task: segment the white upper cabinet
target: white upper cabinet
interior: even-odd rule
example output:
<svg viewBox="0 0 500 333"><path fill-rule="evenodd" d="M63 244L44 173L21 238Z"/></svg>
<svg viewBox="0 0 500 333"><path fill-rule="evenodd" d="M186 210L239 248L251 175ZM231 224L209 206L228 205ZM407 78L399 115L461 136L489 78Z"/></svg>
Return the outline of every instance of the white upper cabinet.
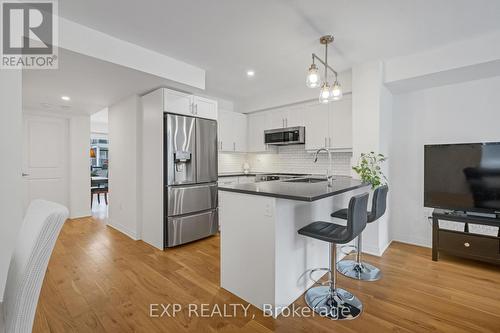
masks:
<svg viewBox="0 0 500 333"><path fill-rule="evenodd" d="M262 152L267 150L267 146L264 142L264 131L267 129L272 129L269 125L270 113L268 112L258 113L248 115L248 152Z"/></svg>
<svg viewBox="0 0 500 333"><path fill-rule="evenodd" d="M337 151L352 151L352 104L350 96L345 96L342 100L326 104L319 104L319 102L313 102L275 110L255 113L248 116L248 152L263 152L269 150L269 146L264 144L264 130L289 127L305 126L305 150L316 150L323 147L327 147ZM226 148L230 151L230 145Z"/></svg>
<svg viewBox="0 0 500 333"><path fill-rule="evenodd" d="M288 109L285 115L285 127L290 127L305 126L305 119L304 117L306 113L305 112L305 107L303 106L295 106Z"/></svg>
<svg viewBox="0 0 500 333"><path fill-rule="evenodd" d="M232 121L231 114L233 112L226 111L221 109L218 113L218 151L232 151L232 138L234 135L233 127L231 125Z"/></svg>
<svg viewBox="0 0 500 333"><path fill-rule="evenodd" d="M346 96L341 100L326 104L313 103L306 107L304 116L306 127L306 150L316 150L323 147L327 147L339 151L348 151L352 150L352 102L350 96Z"/></svg>
<svg viewBox="0 0 500 333"><path fill-rule="evenodd" d="M207 98L197 96L193 96L193 102L192 106L195 116L203 118L212 119L217 119L218 110L217 109L217 101L212 100Z"/></svg>
<svg viewBox="0 0 500 333"><path fill-rule="evenodd" d="M303 114L303 107L294 106L276 110L269 112L265 112L268 116L268 129L272 129L292 127L305 126Z"/></svg>
<svg viewBox="0 0 500 333"><path fill-rule="evenodd" d="M273 129L284 128L285 126L285 114L284 110L278 109L279 110L275 110L263 113L267 119L266 124L266 130L269 129Z"/></svg>
<svg viewBox="0 0 500 333"><path fill-rule="evenodd" d="M331 103L330 116L330 148L341 150L352 150L352 100L349 95L339 101Z"/></svg>
<svg viewBox="0 0 500 333"><path fill-rule="evenodd" d="M163 104L164 112L174 113L183 115L187 115L191 116L193 115L192 104L192 95L172 90L166 89L162 89L163 93Z"/></svg>
<svg viewBox="0 0 500 333"><path fill-rule="evenodd" d="M329 120L329 105L315 103L305 107L304 111L305 113L305 150L316 150L320 148L324 147L328 145Z"/></svg>
<svg viewBox="0 0 500 333"><path fill-rule="evenodd" d="M221 109L218 114L219 136L219 151L226 152L247 152L247 116L240 113L223 110Z"/></svg>
<svg viewBox="0 0 500 333"><path fill-rule="evenodd" d="M234 151L239 152L245 152L248 150L247 135L247 125L248 121L247 119L247 115L239 113L235 113L234 118Z"/></svg>
<svg viewBox="0 0 500 333"><path fill-rule="evenodd" d="M196 96L190 94L168 89L162 87L163 97L163 107L165 112L211 119L217 119L217 101L202 97Z"/></svg>

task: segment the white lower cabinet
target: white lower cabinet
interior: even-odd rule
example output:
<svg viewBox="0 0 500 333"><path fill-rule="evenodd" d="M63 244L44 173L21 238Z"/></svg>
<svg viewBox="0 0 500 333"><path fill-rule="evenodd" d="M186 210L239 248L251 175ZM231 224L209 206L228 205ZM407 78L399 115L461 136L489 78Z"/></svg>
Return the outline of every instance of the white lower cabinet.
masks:
<svg viewBox="0 0 500 333"><path fill-rule="evenodd" d="M254 183L255 181L255 176L232 176L228 177L219 177L218 180L218 184L221 185L232 185L241 184Z"/></svg>
<svg viewBox="0 0 500 333"><path fill-rule="evenodd" d="M239 176L238 179L238 183L240 184L255 183L255 176Z"/></svg>
<svg viewBox="0 0 500 333"><path fill-rule="evenodd" d="M219 177L218 180L218 184L221 185L231 185L238 184L238 178L240 178L236 176L234 177Z"/></svg>

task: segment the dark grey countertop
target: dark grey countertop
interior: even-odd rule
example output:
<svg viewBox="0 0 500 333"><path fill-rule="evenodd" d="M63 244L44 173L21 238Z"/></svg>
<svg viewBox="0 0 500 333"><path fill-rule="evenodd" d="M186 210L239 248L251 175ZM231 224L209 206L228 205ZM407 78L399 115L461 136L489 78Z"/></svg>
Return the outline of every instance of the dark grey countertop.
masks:
<svg viewBox="0 0 500 333"><path fill-rule="evenodd" d="M315 174L300 174L296 173L280 172L250 172L247 174L241 171L239 172L223 172L218 174L218 177L226 177L247 176L268 175L281 175L300 176L312 176Z"/></svg>
<svg viewBox="0 0 500 333"><path fill-rule="evenodd" d="M315 183L297 183L282 181L271 181L245 184L227 185L218 186L220 191L225 191L243 193L253 195L259 195L293 200L310 202L336 195L370 185L364 184L350 177L342 176L334 176L333 187L327 187L327 181Z"/></svg>
<svg viewBox="0 0 500 333"><path fill-rule="evenodd" d="M243 172L227 172L225 173L220 173L219 172L218 177L229 177L246 176L255 176L259 174L263 174L265 173L257 172L250 172L247 174L246 174Z"/></svg>

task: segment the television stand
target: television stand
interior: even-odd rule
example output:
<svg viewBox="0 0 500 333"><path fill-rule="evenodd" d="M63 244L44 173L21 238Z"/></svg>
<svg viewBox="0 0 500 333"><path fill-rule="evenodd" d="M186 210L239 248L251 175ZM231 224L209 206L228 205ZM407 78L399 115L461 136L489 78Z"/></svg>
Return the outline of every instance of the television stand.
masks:
<svg viewBox="0 0 500 333"><path fill-rule="evenodd" d="M463 214L457 214L453 212L435 209L432 214L433 224L432 260L437 261L441 252L466 258L473 259L500 265L500 228L496 236L469 233L469 224L482 225L500 227L500 220L495 218L482 217ZM441 229L439 226L439 220L448 221L459 222L464 224L464 230L460 231Z"/></svg>

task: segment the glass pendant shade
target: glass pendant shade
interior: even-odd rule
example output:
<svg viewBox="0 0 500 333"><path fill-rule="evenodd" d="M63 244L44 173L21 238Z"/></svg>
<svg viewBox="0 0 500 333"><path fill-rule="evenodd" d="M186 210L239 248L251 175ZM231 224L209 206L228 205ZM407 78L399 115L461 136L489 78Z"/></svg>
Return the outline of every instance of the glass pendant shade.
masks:
<svg viewBox="0 0 500 333"><path fill-rule="evenodd" d="M319 86L320 80L319 76L318 69L315 64L312 64L309 69L308 72L306 80L306 83L307 87L312 88L320 87Z"/></svg>
<svg viewBox="0 0 500 333"><path fill-rule="evenodd" d="M326 83L323 83L320 90L319 101L322 104L326 104L330 102L331 100L331 89L328 83L324 82Z"/></svg>
<svg viewBox="0 0 500 333"><path fill-rule="evenodd" d="M331 99L334 100L340 100L343 96L342 87L336 80L332 87L330 94L331 94Z"/></svg>

